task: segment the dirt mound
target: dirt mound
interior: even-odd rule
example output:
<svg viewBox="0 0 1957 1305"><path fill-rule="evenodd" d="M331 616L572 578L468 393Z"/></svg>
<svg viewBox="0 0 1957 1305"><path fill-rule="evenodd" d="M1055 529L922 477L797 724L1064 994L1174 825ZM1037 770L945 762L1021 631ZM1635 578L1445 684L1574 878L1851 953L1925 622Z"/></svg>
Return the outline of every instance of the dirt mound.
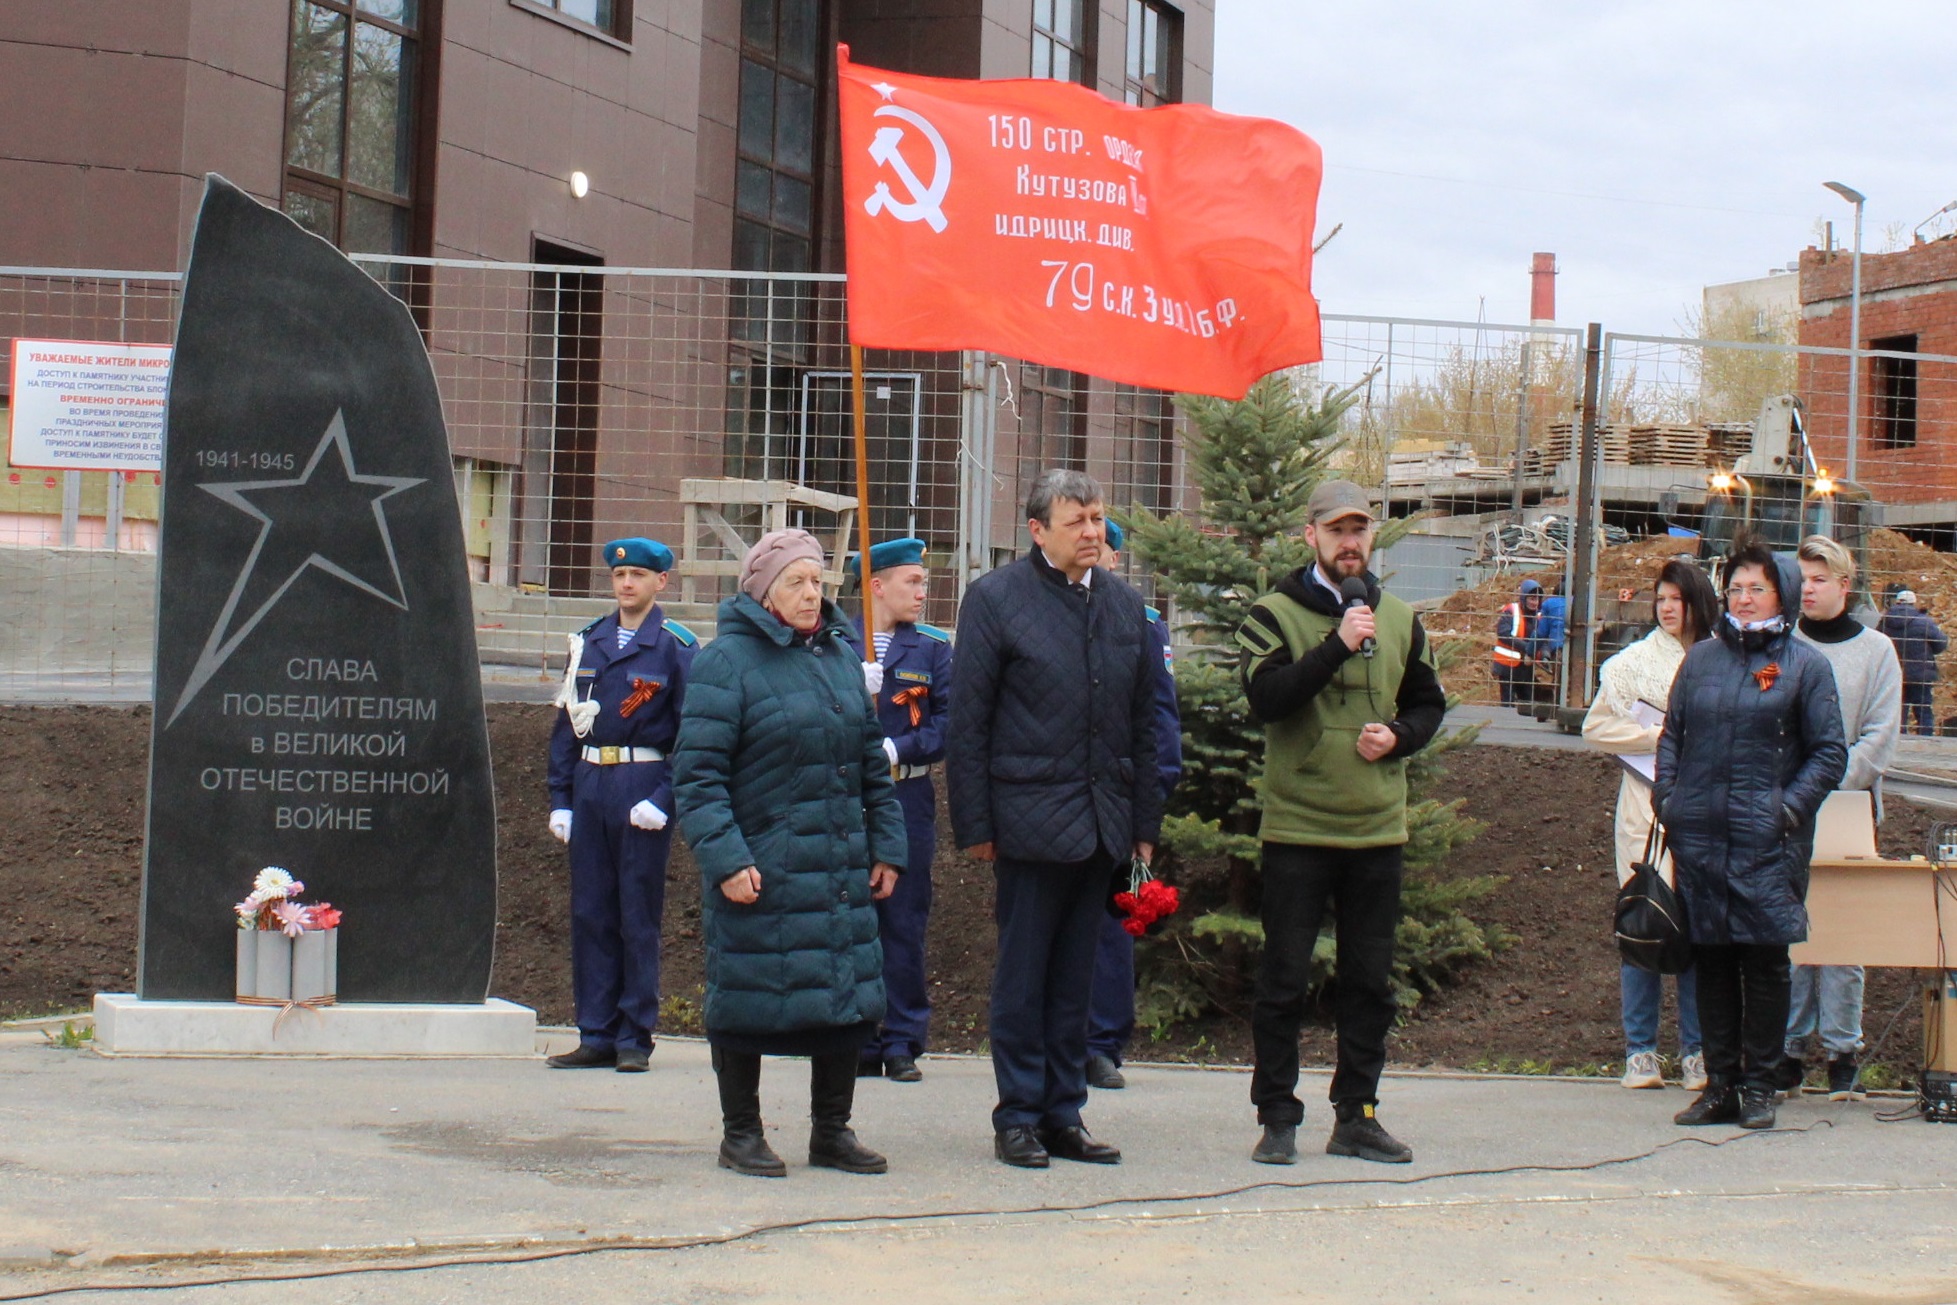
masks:
<svg viewBox="0 0 1957 1305"><path fill-rule="evenodd" d="M1562 582L1561 567L1518 571L1495 576L1473 588L1458 591L1425 611L1422 620L1443 661L1442 679L1447 690L1468 702L1491 703L1500 700L1490 667L1496 622L1502 607L1514 600L1521 580L1534 578L1548 591ZM1629 619L1649 624L1649 599L1658 572L1672 557L1691 552L1692 541L1664 535L1636 539L1601 550L1598 567L1599 615L1606 620Z"/></svg>

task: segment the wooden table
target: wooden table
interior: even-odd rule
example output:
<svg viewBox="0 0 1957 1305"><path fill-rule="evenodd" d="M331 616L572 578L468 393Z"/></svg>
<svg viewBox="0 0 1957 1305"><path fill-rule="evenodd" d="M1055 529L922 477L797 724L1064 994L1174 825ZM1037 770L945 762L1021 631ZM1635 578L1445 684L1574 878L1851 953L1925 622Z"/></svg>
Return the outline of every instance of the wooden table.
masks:
<svg viewBox="0 0 1957 1305"><path fill-rule="evenodd" d="M1806 902L1810 919L1808 940L1790 948L1794 964L1901 967L1937 971L1925 991L1924 1032L1926 1069L1957 1070L1957 934L1957 867L1941 867L1926 860L1866 860L1815 861Z"/></svg>

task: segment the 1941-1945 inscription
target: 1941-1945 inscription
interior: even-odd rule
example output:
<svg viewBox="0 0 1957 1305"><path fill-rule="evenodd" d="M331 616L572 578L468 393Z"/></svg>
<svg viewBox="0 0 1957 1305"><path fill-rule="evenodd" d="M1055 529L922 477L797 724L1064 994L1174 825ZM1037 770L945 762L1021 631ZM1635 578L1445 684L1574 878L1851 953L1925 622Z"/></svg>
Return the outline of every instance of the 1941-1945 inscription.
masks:
<svg viewBox="0 0 1957 1305"><path fill-rule="evenodd" d="M338 953L341 1001L481 1002L487 993L496 910L493 795L464 546L439 398L422 340L407 309L340 253L221 179L210 177L197 221L167 405L155 706L139 989L143 999L230 999L234 988L233 908L263 865L283 865L345 912Z"/></svg>

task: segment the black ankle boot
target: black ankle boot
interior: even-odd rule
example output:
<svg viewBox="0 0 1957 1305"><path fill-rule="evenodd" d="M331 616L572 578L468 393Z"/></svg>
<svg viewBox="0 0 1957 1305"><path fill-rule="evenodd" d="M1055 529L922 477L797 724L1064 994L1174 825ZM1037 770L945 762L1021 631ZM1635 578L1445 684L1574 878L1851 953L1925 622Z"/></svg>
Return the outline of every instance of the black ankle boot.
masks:
<svg viewBox="0 0 1957 1305"><path fill-rule="evenodd" d="M1771 1085L1748 1085L1739 1092L1738 1121L1740 1128L1757 1130L1772 1128L1776 1121L1776 1091Z"/></svg>
<svg viewBox="0 0 1957 1305"><path fill-rule="evenodd" d="M888 1172L887 1158L863 1146L849 1127L857 1075L857 1056L853 1051L813 1057L811 1072L811 1111L812 1129L809 1146L809 1161L812 1166L831 1168L851 1173L878 1174Z"/></svg>
<svg viewBox="0 0 1957 1305"><path fill-rule="evenodd" d="M765 1140L758 1096L761 1056L713 1049L711 1061L716 1072L723 1117L723 1137L718 1156L718 1166L749 1176L786 1177L786 1165Z"/></svg>

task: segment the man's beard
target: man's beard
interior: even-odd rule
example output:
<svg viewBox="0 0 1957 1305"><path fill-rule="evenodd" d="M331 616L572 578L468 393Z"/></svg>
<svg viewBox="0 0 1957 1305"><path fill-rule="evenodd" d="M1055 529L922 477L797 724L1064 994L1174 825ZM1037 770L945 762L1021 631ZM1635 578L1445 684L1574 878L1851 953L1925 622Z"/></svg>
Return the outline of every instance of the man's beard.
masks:
<svg viewBox="0 0 1957 1305"><path fill-rule="evenodd" d="M1361 576L1367 569L1369 558L1363 554L1339 555L1329 558L1321 553L1319 557L1319 565L1328 577L1336 580L1351 576Z"/></svg>

